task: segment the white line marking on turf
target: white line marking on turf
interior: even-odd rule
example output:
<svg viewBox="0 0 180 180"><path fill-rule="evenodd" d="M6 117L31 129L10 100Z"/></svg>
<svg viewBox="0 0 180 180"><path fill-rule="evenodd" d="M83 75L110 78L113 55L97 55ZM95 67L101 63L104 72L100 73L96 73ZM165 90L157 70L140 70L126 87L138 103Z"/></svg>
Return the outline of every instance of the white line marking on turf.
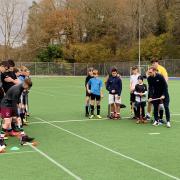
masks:
<svg viewBox="0 0 180 180"><path fill-rule="evenodd" d="M19 154L32 153L37 153L34 151L23 151L21 152L10 152L8 153L4 152L6 153L1 153L0 156L5 155L10 155Z"/></svg>
<svg viewBox="0 0 180 180"><path fill-rule="evenodd" d="M57 121L59 120L54 121L50 121L48 122L55 123L63 123L78 122L84 122L99 121L107 120L114 121L109 119L110 118L103 118L101 119L88 119L74 120L67 120L59 121L61 120ZM45 122L40 121L37 121L28 123L29 124L48 124ZM132 119L129 117L122 117L122 119ZM174 120L171 122L175 122L180 123L180 121L176 121ZM176 117L178 114L175 114ZM174 114L171 115L174 116ZM39 118L34 118L37 119Z"/></svg>
<svg viewBox="0 0 180 180"><path fill-rule="evenodd" d="M97 121L108 120L108 118L104 118L102 119L90 119L76 120L71 120L57 121L51 121L49 122L56 123L63 123L76 122L84 122L93 121ZM41 122L32 122L28 124L46 124L46 122L39 121ZM36 119L38 119L37 117Z"/></svg>
<svg viewBox="0 0 180 180"><path fill-rule="evenodd" d="M83 180L78 176L76 175L68 169L53 159L45 153L36 147L29 143L28 144L29 146L44 157L50 161L58 167L64 171L75 179L78 180Z"/></svg>
<svg viewBox="0 0 180 180"><path fill-rule="evenodd" d="M107 147L97 143L84 137L72 132L61 127L55 125L41 118L37 117L40 121L45 122L50 125L65 132L81 139L85 141L95 145L112 153L125 158L126 159L130 160L140 165L155 171L161 174L176 180L180 180L180 178L174 176L158 169L147 164L133 158L129 156L125 155L121 153L111 149Z"/></svg>
<svg viewBox="0 0 180 180"><path fill-rule="evenodd" d="M108 118L103 118L101 119L90 119L76 120L69 120L59 121L61 120L57 121L59 120L54 121L50 121L48 122L55 123L62 123L77 122L84 122L99 121L104 121L105 120L114 121ZM48 120L47 122L37 121L38 122L33 122L27 124L47 124ZM130 117L123 117L123 119L130 119ZM39 120L38 119L38 118L35 117L35 119Z"/></svg>
<svg viewBox="0 0 180 180"><path fill-rule="evenodd" d="M161 133L147 133L150 135L159 135Z"/></svg>

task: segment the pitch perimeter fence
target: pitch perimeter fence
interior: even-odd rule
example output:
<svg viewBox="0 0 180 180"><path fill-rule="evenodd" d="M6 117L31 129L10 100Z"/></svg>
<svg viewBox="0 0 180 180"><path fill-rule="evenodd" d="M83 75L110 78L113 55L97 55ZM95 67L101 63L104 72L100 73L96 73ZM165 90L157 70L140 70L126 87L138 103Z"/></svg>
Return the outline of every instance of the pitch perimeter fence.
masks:
<svg viewBox="0 0 180 180"><path fill-rule="evenodd" d="M107 75L111 68L115 66L118 70L122 76L129 76L130 74L130 68L133 66L138 65L138 61L118 61L120 62L116 62L96 63L63 63L57 62L59 63L52 62L54 63L44 62L19 62L18 61L17 66L21 66L23 65L30 69L32 75L39 76L41 75L46 76L85 76L89 67L93 67L97 69L98 70L100 75L103 76ZM164 60L161 60L160 63L162 65L166 68L169 74L169 76L174 77L180 77L180 59L168 59ZM144 74L150 64L149 61L144 61L140 64Z"/></svg>

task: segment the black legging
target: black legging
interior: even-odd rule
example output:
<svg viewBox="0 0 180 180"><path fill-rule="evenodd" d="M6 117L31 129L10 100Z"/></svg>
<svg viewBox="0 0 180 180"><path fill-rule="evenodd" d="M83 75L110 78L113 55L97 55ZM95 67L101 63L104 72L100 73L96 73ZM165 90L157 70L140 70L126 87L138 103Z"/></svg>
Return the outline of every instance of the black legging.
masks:
<svg viewBox="0 0 180 180"><path fill-rule="evenodd" d="M166 120L168 122L170 122L170 116L169 105L169 101L170 103L169 97L167 97L163 100L164 110L165 108ZM154 101L153 103L154 109L154 120L157 121L159 120L159 104L162 102L158 101Z"/></svg>
<svg viewBox="0 0 180 180"><path fill-rule="evenodd" d="M143 119L145 116L145 110L146 102L135 102L136 112L136 117L139 118L142 116Z"/></svg>

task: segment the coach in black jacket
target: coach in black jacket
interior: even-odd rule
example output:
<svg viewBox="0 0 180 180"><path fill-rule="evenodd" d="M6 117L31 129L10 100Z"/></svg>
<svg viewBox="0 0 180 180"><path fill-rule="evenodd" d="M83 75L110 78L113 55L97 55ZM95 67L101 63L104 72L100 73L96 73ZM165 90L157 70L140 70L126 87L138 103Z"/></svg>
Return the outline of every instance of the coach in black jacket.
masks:
<svg viewBox="0 0 180 180"><path fill-rule="evenodd" d="M148 72L149 74L148 80L149 88L149 95L148 93L149 98L149 102L152 102L152 103L154 107L154 120L155 120L153 125L157 126L160 123L158 122L159 120L158 114L159 110L159 103L160 105L162 101L163 102L165 110L167 123L167 127L169 128L171 127L170 122L170 117L169 104L170 100L168 90L168 86L166 81L163 76L156 72L158 71L153 67L150 67ZM156 99L159 98L159 100L155 100L153 101L153 99Z"/></svg>

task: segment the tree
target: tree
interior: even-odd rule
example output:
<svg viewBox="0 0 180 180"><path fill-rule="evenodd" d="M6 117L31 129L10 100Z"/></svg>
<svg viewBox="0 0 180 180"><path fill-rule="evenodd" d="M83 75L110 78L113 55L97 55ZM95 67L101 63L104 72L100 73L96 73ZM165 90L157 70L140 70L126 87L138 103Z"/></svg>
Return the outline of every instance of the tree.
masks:
<svg viewBox="0 0 180 180"><path fill-rule="evenodd" d="M23 1L13 0L0 0L0 29L2 42L1 42L4 47L4 58L8 58L10 55L10 51L14 46L18 46L22 44L24 40L24 25L26 20L27 10L26 2L22 0Z"/></svg>
<svg viewBox="0 0 180 180"><path fill-rule="evenodd" d="M174 49L173 54L177 56L177 48L180 37L179 26L179 8L178 0L97 0L42 0L38 3L34 2L32 6L29 10L27 33L27 45L25 46L30 54L27 58L32 59L36 57L47 49L49 45L60 44L67 60L82 62L84 62L83 58L87 61L94 61L98 58L101 62L106 59L114 60L123 57L128 57L125 59L135 59L138 52L138 39L139 21L140 19L141 37L144 42L149 42L155 45L163 37L164 42L166 42L166 46L162 46L158 44L160 51L156 51L155 53L168 57L167 54L171 54L169 49ZM144 59L150 57L148 54L152 47L150 45L144 56ZM93 58L88 54L93 54L97 58ZM133 56L128 56L128 52ZM103 57L99 57L100 54Z"/></svg>

